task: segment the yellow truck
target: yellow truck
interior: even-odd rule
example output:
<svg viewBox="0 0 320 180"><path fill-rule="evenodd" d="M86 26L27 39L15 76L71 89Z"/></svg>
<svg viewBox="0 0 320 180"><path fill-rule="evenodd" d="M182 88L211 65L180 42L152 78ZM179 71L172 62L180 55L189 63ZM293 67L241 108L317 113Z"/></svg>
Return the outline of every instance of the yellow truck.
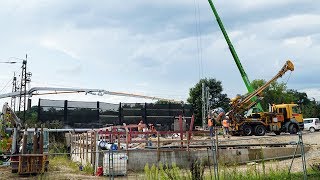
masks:
<svg viewBox="0 0 320 180"><path fill-rule="evenodd" d="M279 134L282 132L288 132L294 134L303 129L304 126L303 119L299 106L296 104L283 104L271 105L268 112L253 111L253 107L257 104L258 100L262 98L261 94L269 85L280 77L282 77L288 70L293 71L294 67L293 63L289 60L288 60L279 72L270 80L265 84L257 89L253 92L245 96L238 96L232 99L230 103L230 111L226 113L226 117L230 120L230 132L235 135L240 134L248 136L251 135L263 136L267 132L274 132L275 134Z"/></svg>
<svg viewBox="0 0 320 180"><path fill-rule="evenodd" d="M234 134L240 134L248 136L252 135L261 136L265 135L266 132L273 132L278 135L282 132L287 132L291 134L295 134L296 133L304 128L303 117L300 110L299 106L296 104L276 104L271 106L269 112L263 112L251 113L250 115L246 116L240 121L231 121L231 128L232 126L231 132Z"/></svg>

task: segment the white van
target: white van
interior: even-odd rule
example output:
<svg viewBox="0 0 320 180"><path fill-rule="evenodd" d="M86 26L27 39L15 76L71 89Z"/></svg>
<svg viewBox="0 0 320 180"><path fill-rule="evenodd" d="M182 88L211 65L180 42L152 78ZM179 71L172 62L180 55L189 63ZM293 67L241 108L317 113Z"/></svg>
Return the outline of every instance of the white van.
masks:
<svg viewBox="0 0 320 180"><path fill-rule="evenodd" d="M311 132L315 132L315 130L320 130L320 122L319 118L305 118L304 121L304 130L309 130Z"/></svg>

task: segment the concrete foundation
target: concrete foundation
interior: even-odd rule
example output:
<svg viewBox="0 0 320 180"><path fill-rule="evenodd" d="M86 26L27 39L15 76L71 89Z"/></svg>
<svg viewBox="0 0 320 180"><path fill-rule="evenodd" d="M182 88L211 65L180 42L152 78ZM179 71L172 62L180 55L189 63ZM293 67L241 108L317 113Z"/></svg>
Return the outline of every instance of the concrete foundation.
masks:
<svg viewBox="0 0 320 180"><path fill-rule="evenodd" d="M189 168L192 159L197 159L208 162L208 158L212 163L212 152L209 148L209 150L192 150L188 151L180 150L174 150L160 151L152 150L130 151L128 153L128 170L138 171L143 170L146 164L153 165L151 164L156 164L159 162L170 165L174 163L178 166L184 168ZM227 164L241 164L246 163L252 161L257 161L268 160L275 159L273 160L288 158L292 157L294 155L295 147L271 147L273 148L241 149L218 149L219 157L218 159L220 163ZM300 155L300 149L297 150L297 155ZM310 148L305 147L305 152Z"/></svg>

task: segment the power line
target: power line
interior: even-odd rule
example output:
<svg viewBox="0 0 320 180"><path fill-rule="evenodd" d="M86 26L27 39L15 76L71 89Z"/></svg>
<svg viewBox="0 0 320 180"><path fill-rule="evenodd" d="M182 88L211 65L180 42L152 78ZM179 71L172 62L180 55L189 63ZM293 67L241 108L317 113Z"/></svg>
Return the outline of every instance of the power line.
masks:
<svg viewBox="0 0 320 180"><path fill-rule="evenodd" d="M202 48L202 35L200 21L201 23L200 10L200 4L198 0L194 0L194 13L196 25L196 29L197 47L197 57L199 73L199 79L203 78L203 65Z"/></svg>
<svg viewBox="0 0 320 180"><path fill-rule="evenodd" d="M200 55L201 71L202 79L203 77L203 65L202 50L202 37L201 24L200 26L201 20L200 11L200 7L199 3L200 4L198 0L197 1L198 12L197 10L198 14L198 23L199 37L199 41Z"/></svg>
<svg viewBox="0 0 320 180"><path fill-rule="evenodd" d="M200 47L199 36L198 21L197 14L198 8L197 10L197 5L196 1L198 0L194 0L194 16L196 24L195 29L196 29L196 33L197 47L197 57L198 67L198 71L199 81L201 78L201 72L202 70L201 71L202 66L201 68L200 52Z"/></svg>
<svg viewBox="0 0 320 180"><path fill-rule="evenodd" d="M0 91L1 92L6 88L11 81L13 79L9 79L9 80L6 84Z"/></svg>

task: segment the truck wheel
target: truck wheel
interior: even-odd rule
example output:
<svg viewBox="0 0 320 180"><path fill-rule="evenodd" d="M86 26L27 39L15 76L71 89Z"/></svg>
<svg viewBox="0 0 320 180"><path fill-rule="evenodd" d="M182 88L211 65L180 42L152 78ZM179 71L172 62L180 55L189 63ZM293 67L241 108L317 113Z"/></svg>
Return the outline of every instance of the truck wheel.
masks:
<svg viewBox="0 0 320 180"><path fill-rule="evenodd" d="M252 134L252 127L250 125L246 125L246 124L242 126L242 134L245 136L251 136Z"/></svg>
<svg viewBox="0 0 320 180"><path fill-rule="evenodd" d="M315 132L315 128L314 127L310 127L309 130L311 133Z"/></svg>
<svg viewBox="0 0 320 180"><path fill-rule="evenodd" d="M289 127L289 133L292 134L296 134L298 132L298 128L296 124L290 124Z"/></svg>
<svg viewBox="0 0 320 180"><path fill-rule="evenodd" d="M266 132L266 130L264 126L262 125L257 125L255 128L255 135L258 136L264 136Z"/></svg>
<svg viewBox="0 0 320 180"><path fill-rule="evenodd" d="M281 131L275 131L273 132L277 135L280 135Z"/></svg>

